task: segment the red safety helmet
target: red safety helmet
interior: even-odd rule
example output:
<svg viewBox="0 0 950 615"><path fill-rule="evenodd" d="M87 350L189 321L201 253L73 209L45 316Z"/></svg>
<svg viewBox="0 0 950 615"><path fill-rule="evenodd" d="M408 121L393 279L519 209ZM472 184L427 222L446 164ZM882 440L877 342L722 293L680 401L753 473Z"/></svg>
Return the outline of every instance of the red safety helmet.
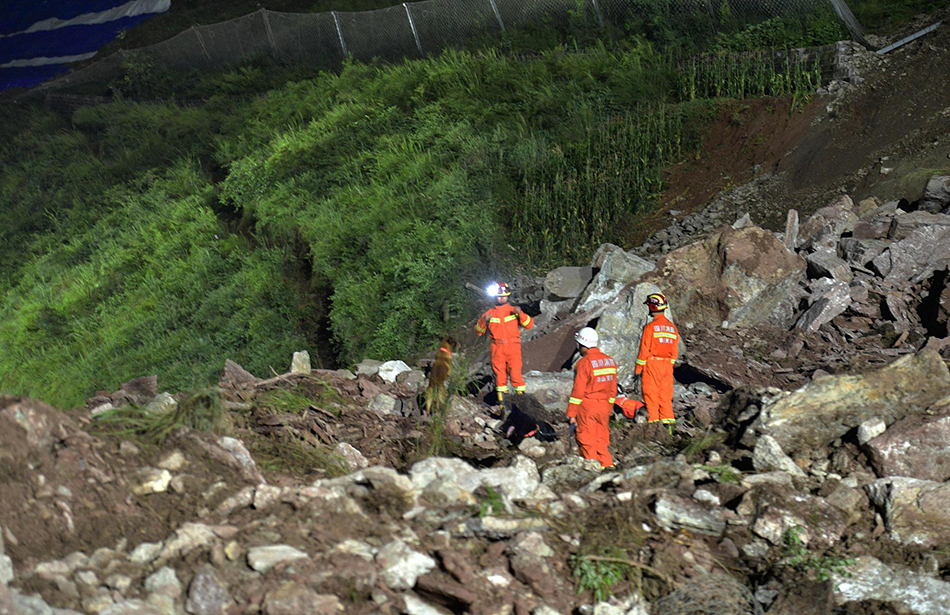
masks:
<svg viewBox="0 0 950 615"><path fill-rule="evenodd" d="M668 303L666 297L660 293L653 293L648 296L645 302L651 313L665 311L668 307Z"/></svg>
<svg viewBox="0 0 950 615"><path fill-rule="evenodd" d="M511 295L511 290L509 284L502 282L497 283L497 288L494 297L506 297Z"/></svg>

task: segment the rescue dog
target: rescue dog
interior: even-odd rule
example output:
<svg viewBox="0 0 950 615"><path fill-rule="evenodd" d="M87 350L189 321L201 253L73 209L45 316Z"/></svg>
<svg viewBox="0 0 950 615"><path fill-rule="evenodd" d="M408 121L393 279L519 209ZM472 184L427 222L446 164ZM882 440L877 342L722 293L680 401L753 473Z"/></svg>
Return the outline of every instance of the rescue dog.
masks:
<svg viewBox="0 0 950 615"><path fill-rule="evenodd" d="M437 411L441 411L444 407L447 397L447 384L451 377L453 363L452 354L457 347L457 341L450 336L444 336L429 373L429 380L425 395L425 402L426 414L432 416L433 408Z"/></svg>
<svg viewBox="0 0 950 615"><path fill-rule="evenodd" d="M527 437L535 437L541 441L553 441L557 439L556 432L550 423L534 416L531 406L539 402L529 395L519 395L505 400L505 405L508 410L507 416L501 427L502 434L514 446L518 446Z"/></svg>

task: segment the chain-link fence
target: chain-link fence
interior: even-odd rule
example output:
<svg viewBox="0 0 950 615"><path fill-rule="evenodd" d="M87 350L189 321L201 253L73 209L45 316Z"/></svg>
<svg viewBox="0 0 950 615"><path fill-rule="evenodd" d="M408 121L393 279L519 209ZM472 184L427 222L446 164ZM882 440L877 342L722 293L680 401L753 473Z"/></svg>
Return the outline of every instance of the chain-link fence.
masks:
<svg viewBox="0 0 950 615"><path fill-rule="evenodd" d="M834 12L860 41L860 26L843 0L425 0L372 11L303 14L274 12L262 9L250 15L217 24L193 27L162 43L130 51L122 51L35 88L34 94L95 83L106 84L121 76L126 66L135 62L172 71L215 70L234 66L264 57L282 63L304 63L328 68L339 65L346 58L368 61L377 58L389 61L426 56L479 38L540 27L555 27L563 30L613 28L628 31L670 28L711 36L723 30L776 17L795 17L823 11Z"/></svg>

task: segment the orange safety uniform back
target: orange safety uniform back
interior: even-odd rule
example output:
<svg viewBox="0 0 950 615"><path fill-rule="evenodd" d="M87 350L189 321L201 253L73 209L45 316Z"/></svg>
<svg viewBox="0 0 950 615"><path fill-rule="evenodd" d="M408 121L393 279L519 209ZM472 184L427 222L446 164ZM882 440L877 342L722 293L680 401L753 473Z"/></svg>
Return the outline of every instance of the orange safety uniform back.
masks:
<svg viewBox="0 0 950 615"><path fill-rule="evenodd" d="M527 330L533 328L533 319L523 311L520 316L515 314L513 306L507 303L494 307L483 314L476 324L475 329L479 337L487 332L492 343L508 344L513 343L520 343L520 326Z"/></svg>
<svg viewBox="0 0 950 615"><path fill-rule="evenodd" d="M657 360L675 364L678 354L679 333L677 327L661 312L655 315L654 319L645 326L642 333L639 356L636 362L635 373L640 374L649 361Z"/></svg>
<svg viewBox="0 0 950 615"><path fill-rule="evenodd" d="M590 348L585 356L580 359L575 366L575 377L574 386L569 401L567 417L575 417L581 405L589 401L614 403L617 393L617 366L615 360L602 352L597 348Z"/></svg>

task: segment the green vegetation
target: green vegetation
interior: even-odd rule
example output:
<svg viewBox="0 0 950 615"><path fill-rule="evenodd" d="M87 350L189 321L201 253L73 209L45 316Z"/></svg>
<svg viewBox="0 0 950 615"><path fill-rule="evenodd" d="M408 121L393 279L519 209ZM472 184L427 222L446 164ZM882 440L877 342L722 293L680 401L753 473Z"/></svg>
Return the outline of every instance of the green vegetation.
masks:
<svg viewBox="0 0 950 615"><path fill-rule="evenodd" d="M106 412L98 416L93 424L95 430L117 437L135 439L146 445L160 445L177 429L185 427L201 431L220 430L226 427L227 418L221 403L220 397L215 389L195 391L171 413L159 414L146 412L144 408L129 406Z"/></svg>
<svg viewBox="0 0 950 615"><path fill-rule="evenodd" d="M505 512L505 506L501 494L490 486L484 486L483 490L484 494L481 498L478 505L478 516L481 518L488 516L501 514Z"/></svg>
<svg viewBox="0 0 950 615"><path fill-rule="evenodd" d="M626 580L632 569L629 565L616 561L593 560L579 556L572 556L571 565L577 593L581 594L589 590L597 601L604 601L612 595L614 586ZM622 551L616 549L616 557L623 555Z"/></svg>
<svg viewBox="0 0 950 615"><path fill-rule="evenodd" d="M834 556L818 555L813 554L802 540L801 535L803 528L796 526L788 529L783 536L783 557L787 558L785 563L803 572L814 569L817 580L823 582L830 579L833 574L845 577L853 576L846 568L856 563L853 559Z"/></svg>
<svg viewBox="0 0 950 615"><path fill-rule="evenodd" d="M128 378L157 372L164 390L187 390L214 382L227 357L260 375L283 370L293 350L308 348L319 366L346 364L365 358L411 357L469 318L475 307L463 286L509 272L585 261L602 242L623 243L662 192L662 169L695 153L722 100L752 96L808 96L820 78L813 62L792 62L790 54L687 60L679 53L787 45L812 27L807 21L750 30L751 24L722 9L715 17L679 15L675 2L644 2L641 8L618 17L610 39L596 40L589 30L568 30L591 18L579 12L568 20L475 52L448 51L439 57L390 65L348 63L337 73L255 63L222 74L173 76L141 60L129 60L123 76L104 86L116 102L77 111L67 120L37 108L0 110L0 202L5 223L0 229L0 377L4 392L32 395L68 408L98 389L114 389ZM543 50L528 58L505 54L519 45ZM708 32L725 24L735 37L712 40Z"/></svg>

